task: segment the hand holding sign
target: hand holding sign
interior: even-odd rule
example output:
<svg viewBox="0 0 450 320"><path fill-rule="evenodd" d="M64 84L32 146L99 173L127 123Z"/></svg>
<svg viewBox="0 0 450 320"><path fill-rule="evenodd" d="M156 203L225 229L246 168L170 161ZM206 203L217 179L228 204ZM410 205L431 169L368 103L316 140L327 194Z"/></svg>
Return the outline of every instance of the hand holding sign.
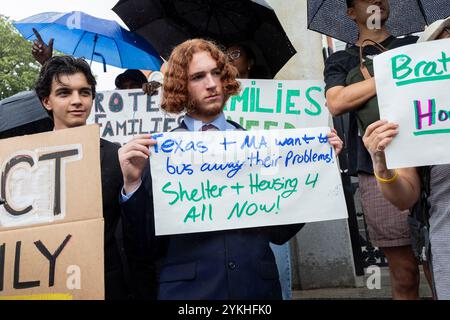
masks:
<svg viewBox="0 0 450 320"><path fill-rule="evenodd" d="M136 188L141 183L141 176L147 164L150 153L148 147L156 144L156 140L152 139L150 134L143 134L135 137L125 145L119 149L119 160L123 176L125 193L128 193Z"/></svg>
<svg viewBox="0 0 450 320"><path fill-rule="evenodd" d="M332 130L328 135L328 141L334 148L336 152L336 155L339 155L342 150L343 146L343 142L339 137L337 134L337 132L333 127Z"/></svg>
<svg viewBox="0 0 450 320"><path fill-rule="evenodd" d="M398 124L390 123L385 120L378 120L367 127L363 140L364 144L369 152L371 156L373 163L374 170L376 175L384 177L390 174L387 174L388 169L387 169L385 153L384 151L386 148L397 135L398 133Z"/></svg>
<svg viewBox="0 0 450 320"><path fill-rule="evenodd" d="M379 120L369 125L363 138L363 141L367 149L372 156L379 152L383 152L389 144L398 133L398 124L390 123L385 120Z"/></svg>

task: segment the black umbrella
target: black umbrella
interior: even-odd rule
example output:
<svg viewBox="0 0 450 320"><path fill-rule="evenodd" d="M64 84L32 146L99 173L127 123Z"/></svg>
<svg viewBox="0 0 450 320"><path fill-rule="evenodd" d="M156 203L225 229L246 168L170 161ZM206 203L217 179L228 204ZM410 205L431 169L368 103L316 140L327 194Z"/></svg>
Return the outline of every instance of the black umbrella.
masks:
<svg viewBox="0 0 450 320"><path fill-rule="evenodd" d="M255 52L257 62L266 65L273 77L296 52L281 25L272 8L263 1L259 0L260 4L250 0L121 0L114 6L113 11L117 13L128 27L150 41L162 56L167 59L173 48L185 40L198 37L217 41L226 46L239 42L243 42L254 49L259 49Z"/></svg>
<svg viewBox="0 0 450 320"><path fill-rule="evenodd" d="M53 122L48 116L36 94L34 91L25 91L0 101L0 138L6 138L28 134L33 134L53 130Z"/></svg>
<svg viewBox="0 0 450 320"><path fill-rule="evenodd" d="M425 26L430 24L436 20L445 18L450 15L450 0L390 0L390 15L386 25L390 33L395 36L405 35L423 31ZM346 15L346 0L308 0L308 29L324 34L348 43L355 43L358 39L358 29L356 23Z"/></svg>

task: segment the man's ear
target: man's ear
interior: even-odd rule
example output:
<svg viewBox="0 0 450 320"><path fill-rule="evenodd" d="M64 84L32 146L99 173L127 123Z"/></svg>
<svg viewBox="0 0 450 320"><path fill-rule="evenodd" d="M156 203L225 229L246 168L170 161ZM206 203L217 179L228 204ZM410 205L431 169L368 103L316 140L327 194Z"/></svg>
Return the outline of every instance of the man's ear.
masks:
<svg viewBox="0 0 450 320"><path fill-rule="evenodd" d="M49 99L50 98L46 97L42 99L41 102L44 108L49 111L52 111L52 108L49 103Z"/></svg>

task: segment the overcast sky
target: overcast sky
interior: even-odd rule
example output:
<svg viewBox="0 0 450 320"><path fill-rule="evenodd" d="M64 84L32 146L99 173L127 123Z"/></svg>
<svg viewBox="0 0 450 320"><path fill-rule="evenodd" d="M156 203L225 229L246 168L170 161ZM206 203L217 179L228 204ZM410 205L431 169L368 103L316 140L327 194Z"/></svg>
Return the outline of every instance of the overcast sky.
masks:
<svg viewBox="0 0 450 320"><path fill-rule="evenodd" d="M105 19L116 20L123 27L127 29L125 25L121 20L111 9L119 0L14 0L8 1L2 0L0 8L0 13L11 18L13 20L19 20L38 13L51 11L56 12L82 11L91 15ZM97 90L103 90L114 89L114 78L124 70L107 65L107 73L103 73L103 66L93 61L92 66L93 71L97 77L98 83ZM31 46L30 53L31 55Z"/></svg>

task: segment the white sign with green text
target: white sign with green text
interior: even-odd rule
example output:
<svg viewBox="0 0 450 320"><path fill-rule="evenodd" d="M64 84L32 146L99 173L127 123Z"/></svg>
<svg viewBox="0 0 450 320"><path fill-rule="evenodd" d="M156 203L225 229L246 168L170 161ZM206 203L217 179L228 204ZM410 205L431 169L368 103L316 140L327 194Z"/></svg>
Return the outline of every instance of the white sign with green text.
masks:
<svg viewBox="0 0 450 320"><path fill-rule="evenodd" d="M399 134L393 140L386 150L386 157L388 168L415 167L420 166L450 163L450 138L450 96L448 92L450 85L450 39L415 44L394 49L375 57L374 63L377 92L381 118L399 124Z"/></svg>
<svg viewBox="0 0 450 320"><path fill-rule="evenodd" d="M152 178L155 221L156 235L178 234L298 223L342 219L347 218L346 206L334 149L328 142L327 135L331 130L326 127L319 128L280 130L181 132L160 133L153 136L158 141L151 151L150 161Z"/></svg>

